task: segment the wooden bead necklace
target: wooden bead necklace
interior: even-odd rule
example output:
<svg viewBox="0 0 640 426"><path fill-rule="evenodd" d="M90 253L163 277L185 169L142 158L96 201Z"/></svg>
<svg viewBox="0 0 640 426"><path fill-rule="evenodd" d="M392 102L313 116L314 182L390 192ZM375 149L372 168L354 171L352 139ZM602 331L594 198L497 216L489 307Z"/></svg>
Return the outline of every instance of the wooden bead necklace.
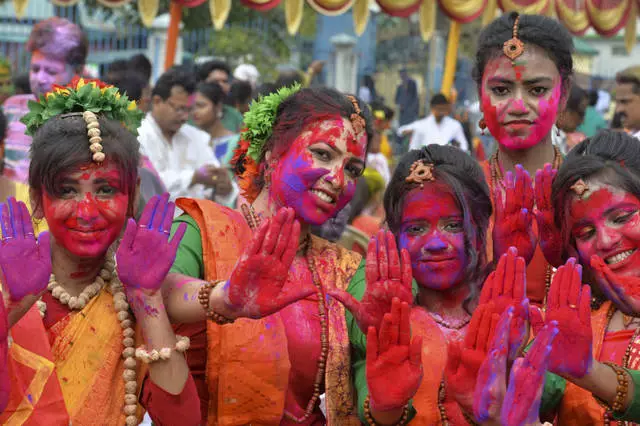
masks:
<svg viewBox="0 0 640 426"><path fill-rule="evenodd" d="M446 411L444 404L446 397L445 380L444 382L444 378L440 383L438 394L438 408L441 419L442 426L450 426L449 420Z"/></svg>
<svg viewBox="0 0 640 426"><path fill-rule="evenodd" d="M283 415L287 418L297 423L303 423L307 421L314 412L322 391L322 384L325 373L326 362L328 355L328 322L326 316L326 310L324 300L324 293L322 288L322 284L316 269L314 260L310 253L310 236L309 235L303 244L303 251L310 271L312 276L313 283L317 290L319 318L321 327L321 353L317 362L317 371L314 386L314 392L307 405L305 413L302 417L298 417L285 410ZM252 206L247 206L243 205L241 209L247 222L252 230L256 230L260 225L261 220L256 214Z"/></svg>

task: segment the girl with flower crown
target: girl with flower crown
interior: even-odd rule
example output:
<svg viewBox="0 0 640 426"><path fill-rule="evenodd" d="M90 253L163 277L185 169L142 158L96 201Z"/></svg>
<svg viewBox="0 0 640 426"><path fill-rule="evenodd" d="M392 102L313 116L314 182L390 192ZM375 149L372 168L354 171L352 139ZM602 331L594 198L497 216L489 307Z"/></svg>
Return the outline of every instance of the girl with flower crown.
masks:
<svg viewBox="0 0 640 426"><path fill-rule="evenodd" d="M35 219L46 219L50 229L36 239L26 205L11 198L1 206L2 239L0 245L3 297L8 310L9 339L7 372L10 388L7 407L0 417L3 424L87 425L91 424L138 425L146 408L157 424L198 424L200 418L196 390L185 359L189 340L174 334L162 301L160 286L173 260L184 229L180 227L171 241L168 236L174 208L167 195L151 199L137 224L133 219L139 182L137 171L139 148L135 135L141 114L116 88L79 79L67 87L57 87L39 101L30 103L30 112L22 119L33 138L29 173L30 197ZM9 391L3 379L0 396Z"/></svg>
<svg viewBox="0 0 640 426"><path fill-rule="evenodd" d="M363 171L372 122L368 109L361 101L328 88L301 89L285 89L254 102L245 117L246 128L234 161L246 203L239 213L204 200L179 199L176 204L187 213L177 219L173 227L186 222L187 228L171 272L167 278L169 315L178 322L201 321L207 315L207 340L208 424L242 425L247 424L283 425L358 425L359 421L353 399L350 348L344 308L332 295L336 289L346 290L361 260L359 255L309 234L309 226L322 224L343 208L353 196L356 180ZM391 297L386 304L381 302L379 321L391 308ZM326 418L320 408L320 396L325 393ZM386 243L380 246L380 256L388 256Z"/></svg>

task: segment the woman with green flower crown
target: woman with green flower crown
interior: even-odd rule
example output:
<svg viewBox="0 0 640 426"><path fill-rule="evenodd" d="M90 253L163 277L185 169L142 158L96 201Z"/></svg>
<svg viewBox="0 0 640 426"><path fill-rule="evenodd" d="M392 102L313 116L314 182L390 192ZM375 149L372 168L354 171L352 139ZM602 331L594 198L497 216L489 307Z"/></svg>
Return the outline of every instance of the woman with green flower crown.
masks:
<svg viewBox="0 0 640 426"><path fill-rule="evenodd" d="M246 129L233 160L246 203L237 212L204 200L179 199L176 204L187 213L174 220L174 231L184 223L188 226L166 283L169 315L177 322L196 322L207 318L207 345L208 425L360 425L353 395L349 341L344 308L332 295L337 289L346 290L361 261L362 256L309 234L310 225L321 225L340 211L352 199L357 178L363 173L368 142L372 132L372 119L369 111L362 101L327 88L300 89L282 89L253 103L245 118ZM392 309L390 300L379 310L381 316ZM387 257L387 239L384 235L380 252ZM320 395L325 393L325 413L320 408Z"/></svg>
<svg viewBox="0 0 640 426"><path fill-rule="evenodd" d="M34 219L46 219L50 230L35 237L30 215L25 204L11 198L0 206L2 294L6 312L0 308L0 359L4 368L0 372L0 407L7 406L0 415L2 425L138 425L146 408L157 425L197 425L200 421L197 393L185 359L190 339L175 335L163 304L160 287L174 259L184 228L180 228L170 242L169 231L175 206L168 202L168 194L150 199L137 223L133 218L139 183L138 175L139 147L135 135L141 116L135 105L113 87L100 82L76 79L67 87L57 87L37 102L30 102L30 112L22 119L33 138L29 173L30 197Z"/></svg>

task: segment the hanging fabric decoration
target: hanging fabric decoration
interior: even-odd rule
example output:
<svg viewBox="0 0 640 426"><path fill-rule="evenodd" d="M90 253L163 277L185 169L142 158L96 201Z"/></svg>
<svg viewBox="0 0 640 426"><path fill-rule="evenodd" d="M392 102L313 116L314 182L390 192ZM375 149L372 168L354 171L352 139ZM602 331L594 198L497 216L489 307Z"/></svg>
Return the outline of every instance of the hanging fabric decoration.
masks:
<svg viewBox="0 0 640 426"><path fill-rule="evenodd" d="M57 6L65 7L72 6L78 3L79 3L80 0L50 0L51 3Z"/></svg>
<svg viewBox="0 0 640 426"><path fill-rule="evenodd" d="M352 11L353 15L354 27L355 34L359 36L363 34L367 26L368 21L370 16L369 4L369 0L355 0Z"/></svg>
<svg viewBox="0 0 640 426"><path fill-rule="evenodd" d="M138 8L141 19L144 26L148 28L152 26L154 20L157 15L159 8L159 0L138 0Z"/></svg>
<svg viewBox="0 0 640 426"><path fill-rule="evenodd" d="M291 35L295 35L298 31L302 21L304 6L304 0L285 0L285 15L288 33Z"/></svg>
<svg viewBox="0 0 640 426"><path fill-rule="evenodd" d="M435 30L436 24L437 9L436 4L436 0L423 0L419 10L419 17L420 31L422 39L427 43L431 38Z"/></svg>
<svg viewBox="0 0 640 426"><path fill-rule="evenodd" d="M214 25L215 30L221 30L224 26L226 22L230 12L231 8L231 0L209 0L209 9L212 21Z"/></svg>
<svg viewBox="0 0 640 426"><path fill-rule="evenodd" d="M586 32L590 25L589 19L586 12L586 9L584 0L555 0L555 10L559 21L561 21L566 28L575 36L582 36Z"/></svg>
<svg viewBox="0 0 640 426"><path fill-rule="evenodd" d="M592 27L594 28L599 35L606 37L610 37L614 35L625 26L631 11L632 0L584 0L586 8L586 12Z"/></svg>
<svg viewBox="0 0 640 426"><path fill-rule="evenodd" d="M241 4L252 9L260 11L267 11L272 9L278 6L281 2L281 0L240 0Z"/></svg>
<svg viewBox="0 0 640 426"><path fill-rule="evenodd" d="M487 4L483 13L482 20L482 26L485 27L495 19L497 10L497 0L487 0Z"/></svg>
<svg viewBox="0 0 640 426"><path fill-rule="evenodd" d="M131 2L131 0L96 0L102 5L111 8L115 8L123 6Z"/></svg>
<svg viewBox="0 0 640 426"><path fill-rule="evenodd" d="M324 15L331 16L336 16L342 14L352 7L354 0L307 0L307 3L317 12Z"/></svg>
<svg viewBox="0 0 640 426"><path fill-rule="evenodd" d="M422 3L422 0L376 0L377 3L383 11L389 15L397 17L407 17L414 13L418 11Z"/></svg>
<svg viewBox="0 0 640 426"><path fill-rule="evenodd" d="M531 14L546 15L551 5L551 0L497 0L502 11L507 12L516 11L522 14Z"/></svg>
<svg viewBox="0 0 640 426"><path fill-rule="evenodd" d="M442 11L453 20L459 23L468 23L479 17L485 9L487 5L487 0L438 0L438 3Z"/></svg>
<svg viewBox="0 0 640 426"><path fill-rule="evenodd" d="M24 17L28 3L28 0L13 0L13 4L16 18L18 19L22 19Z"/></svg>
<svg viewBox="0 0 640 426"><path fill-rule="evenodd" d="M625 47L628 54L631 54L636 43L637 31L636 33L637 20L638 6L632 1L631 10L627 22L625 29L625 33L624 37L625 43Z"/></svg>

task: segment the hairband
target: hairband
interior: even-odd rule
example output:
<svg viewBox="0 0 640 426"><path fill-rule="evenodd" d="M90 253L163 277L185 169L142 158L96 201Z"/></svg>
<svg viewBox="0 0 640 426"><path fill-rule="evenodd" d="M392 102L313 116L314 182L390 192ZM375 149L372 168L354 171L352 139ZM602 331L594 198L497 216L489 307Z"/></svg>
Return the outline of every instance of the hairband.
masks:
<svg viewBox="0 0 640 426"><path fill-rule="evenodd" d="M435 181L435 178L433 174L434 167L434 163L424 163L424 160L417 160L411 165L410 169L410 173L405 180L410 183L415 183L420 185L420 189L424 187L424 181Z"/></svg>
<svg viewBox="0 0 640 426"><path fill-rule="evenodd" d="M363 117L360 115L361 111L357 99L351 95L347 95L348 99L350 100L354 107L355 113L351 114L350 119L354 129L356 135L362 132L366 127L366 123Z"/></svg>
<svg viewBox="0 0 640 426"><path fill-rule="evenodd" d="M585 192L587 192L589 189L588 185L585 183L583 179L578 179L570 188L574 193L578 195L579 198L582 198Z"/></svg>
<svg viewBox="0 0 640 426"><path fill-rule="evenodd" d="M518 38L519 22L520 16L517 14L513 25L513 29L512 38L506 41L503 46L503 51L504 55L508 57L512 62L520 56L521 56L524 51L524 43Z"/></svg>

